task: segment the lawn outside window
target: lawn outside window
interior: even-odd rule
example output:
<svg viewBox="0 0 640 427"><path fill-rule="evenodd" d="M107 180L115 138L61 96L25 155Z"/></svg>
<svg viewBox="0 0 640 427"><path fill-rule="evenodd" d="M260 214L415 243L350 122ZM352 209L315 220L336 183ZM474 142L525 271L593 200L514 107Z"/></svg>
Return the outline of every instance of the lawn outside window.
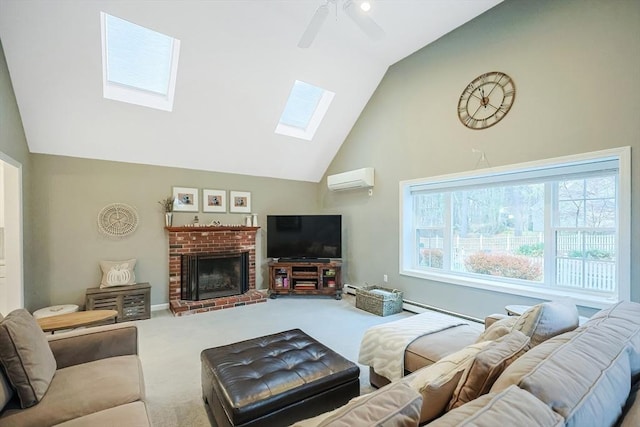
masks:
<svg viewBox="0 0 640 427"><path fill-rule="evenodd" d="M450 175L400 182L401 237L400 248L400 274L443 282L545 299L570 298L582 306L601 308L613 302L630 299L630 147L615 149Z"/></svg>

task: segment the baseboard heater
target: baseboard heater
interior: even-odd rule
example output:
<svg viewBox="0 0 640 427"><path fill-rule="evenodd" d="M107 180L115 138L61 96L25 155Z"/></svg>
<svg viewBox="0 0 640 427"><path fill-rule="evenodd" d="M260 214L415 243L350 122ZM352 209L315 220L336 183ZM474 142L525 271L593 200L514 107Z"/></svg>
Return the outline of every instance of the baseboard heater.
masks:
<svg viewBox="0 0 640 427"><path fill-rule="evenodd" d="M414 313L418 314L430 310L453 316L474 322L484 324L484 320L480 319L460 313L455 312L429 305L405 299L403 301L403 310ZM348 284L344 284L343 289L344 292L351 295L356 295L356 287L352 285Z"/></svg>

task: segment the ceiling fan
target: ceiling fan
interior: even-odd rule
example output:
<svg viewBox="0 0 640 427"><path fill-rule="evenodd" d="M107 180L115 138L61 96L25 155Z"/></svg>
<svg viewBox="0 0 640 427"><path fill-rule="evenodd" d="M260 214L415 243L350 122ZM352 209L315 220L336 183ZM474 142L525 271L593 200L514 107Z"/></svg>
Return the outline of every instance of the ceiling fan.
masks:
<svg viewBox="0 0 640 427"><path fill-rule="evenodd" d="M359 8L353 0L324 0L322 4L318 7L301 38L298 44L300 48L309 48L320 30L330 11L330 4L335 7L336 18L338 13L338 3L343 2L342 8L345 14L368 36L373 40L379 40L383 38L385 34L384 30L369 16L366 13L370 7L369 2L363 2Z"/></svg>

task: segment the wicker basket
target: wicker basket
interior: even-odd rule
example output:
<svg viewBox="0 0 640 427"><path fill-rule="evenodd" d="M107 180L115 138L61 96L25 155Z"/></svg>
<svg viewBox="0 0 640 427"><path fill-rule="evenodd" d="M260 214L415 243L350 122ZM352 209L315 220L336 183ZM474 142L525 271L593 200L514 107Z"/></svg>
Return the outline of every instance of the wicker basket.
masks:
<svg viewBox="0 0 640 427"><path fill-rule="evenodd" d="M370 285L359 288L356 288L356 307L380 316L385 316L398 313L402 311L403 299L403 292L396 289L389 289L374 285Z"/></svg>

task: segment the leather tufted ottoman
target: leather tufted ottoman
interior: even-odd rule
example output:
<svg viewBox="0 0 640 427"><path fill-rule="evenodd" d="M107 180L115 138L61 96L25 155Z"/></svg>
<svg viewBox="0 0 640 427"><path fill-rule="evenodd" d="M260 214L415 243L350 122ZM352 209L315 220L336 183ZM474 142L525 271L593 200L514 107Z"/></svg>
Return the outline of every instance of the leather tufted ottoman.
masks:
<svg viewBox="0 0 640 427"><path fill-rule="evenodd" d="M201 354L203 398L212 423L220 427L231 426L267 426L290 425L296 421L328 411L340 406L359 394L359 367L298 329L294 329L229 345L204 350Z"/></svg>

